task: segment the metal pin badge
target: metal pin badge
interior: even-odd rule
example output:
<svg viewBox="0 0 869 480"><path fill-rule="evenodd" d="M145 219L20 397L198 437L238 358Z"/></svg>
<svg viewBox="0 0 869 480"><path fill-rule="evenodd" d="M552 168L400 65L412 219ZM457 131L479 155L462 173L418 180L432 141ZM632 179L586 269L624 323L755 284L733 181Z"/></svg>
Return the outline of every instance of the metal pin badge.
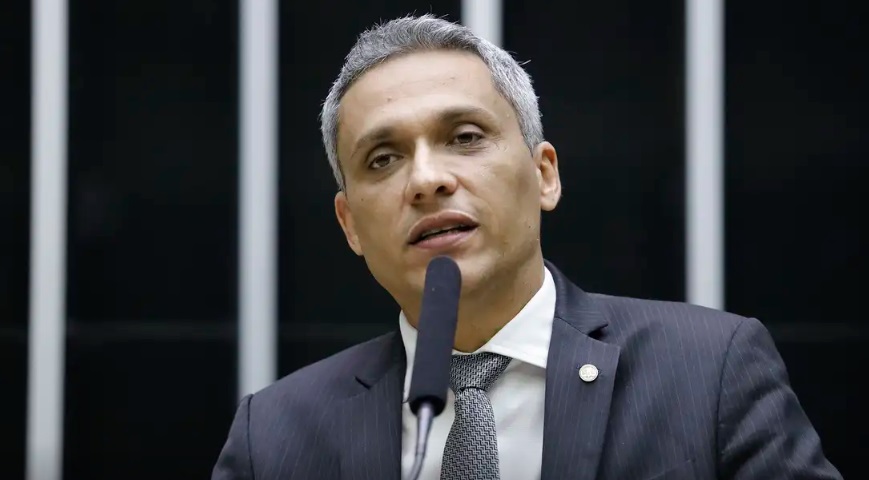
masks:
<svg viewBox="0 0 869 480"><path fill-rule="evenodd" d="M591 382L595 380L598 376L599 372L596 366L590 364L586 364L579 368L579 377L585 382Z"/></svg>

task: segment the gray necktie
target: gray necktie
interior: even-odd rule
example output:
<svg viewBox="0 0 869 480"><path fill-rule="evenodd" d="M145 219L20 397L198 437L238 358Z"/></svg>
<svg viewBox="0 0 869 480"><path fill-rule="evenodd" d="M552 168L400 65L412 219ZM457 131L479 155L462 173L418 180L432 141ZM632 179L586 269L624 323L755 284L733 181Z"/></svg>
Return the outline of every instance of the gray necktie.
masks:
<svg viewBox="0 0 869 480"><path fill-rule="evenodd" d="M491 353L481 353L472 355L456 355L452 357L451 374L451 387L455 394L455 417L445 445L440 480L500 480L498 450L494 416L491 404L486 392L508 366L511 358Z"/></svg>

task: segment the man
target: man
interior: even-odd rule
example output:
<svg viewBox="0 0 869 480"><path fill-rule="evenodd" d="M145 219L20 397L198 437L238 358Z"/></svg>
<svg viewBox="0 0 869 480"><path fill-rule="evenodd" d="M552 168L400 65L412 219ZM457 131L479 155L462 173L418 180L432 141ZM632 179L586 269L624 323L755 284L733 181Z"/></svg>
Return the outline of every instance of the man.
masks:
<svg viewBox="0 0 869 480"><path fill-rule="evenodd" d="M460 267L463 282L448 403L443 414L435 419L421 479L701 479L842 478L823 455L820 441L788 383L785 367L768 332L757 320L683 304L621 298L584 292L544 259L539 241L541 212L556 208L561 192L556 149L544 139L536 97L527 73L504 51L474 36L466 28L429 16L396 19L361 34L322 107L322 131L325 148L339 187L333 204L350 248L365 260L373 276L401 307L397 331L351 348L305 368L242 400L212 479L400 479L413 465L416 423L406 403L426 266L435 255L450 255Z"/></svg>

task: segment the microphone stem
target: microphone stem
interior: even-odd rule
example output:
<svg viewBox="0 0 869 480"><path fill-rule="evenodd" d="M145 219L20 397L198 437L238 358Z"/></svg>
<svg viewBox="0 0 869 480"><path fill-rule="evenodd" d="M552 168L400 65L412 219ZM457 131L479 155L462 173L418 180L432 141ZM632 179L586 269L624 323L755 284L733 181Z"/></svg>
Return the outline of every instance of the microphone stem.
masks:
<svg viewBox="0 0 869 480"><path fill-rule="evenodd" d="M417 414L417 430L416 447L413 467L410 472L406 480L417 480L422 470L425 456L427 449L427 443L432 423L435 416L434 412L434 408L429 402L425 402L420 405Z"/></svg>

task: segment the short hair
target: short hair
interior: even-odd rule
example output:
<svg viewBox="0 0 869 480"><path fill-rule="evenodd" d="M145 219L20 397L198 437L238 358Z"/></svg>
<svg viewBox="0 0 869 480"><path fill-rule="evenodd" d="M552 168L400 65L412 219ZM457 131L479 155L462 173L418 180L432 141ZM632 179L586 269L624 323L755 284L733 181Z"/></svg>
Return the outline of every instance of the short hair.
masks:
<svg viewBox="0 0 869 480"><path fill-rule="evenodd" d="M473 53L486 64L491 73L495 88L510 104L517 114L518 123L525 142L530 151L543 141L543 131L538 102L530 76L510 54L486 40L475 35L468 27L426 14L418 17L409 16L398 18L375 26L363 32L346 57L344 63L323 104L320 116L322 139L339 190L345 190L345 180L338 160L337 145L340 101L356 80L366 72L391 58L416 52L436 50L453 50Z"/></svg>

